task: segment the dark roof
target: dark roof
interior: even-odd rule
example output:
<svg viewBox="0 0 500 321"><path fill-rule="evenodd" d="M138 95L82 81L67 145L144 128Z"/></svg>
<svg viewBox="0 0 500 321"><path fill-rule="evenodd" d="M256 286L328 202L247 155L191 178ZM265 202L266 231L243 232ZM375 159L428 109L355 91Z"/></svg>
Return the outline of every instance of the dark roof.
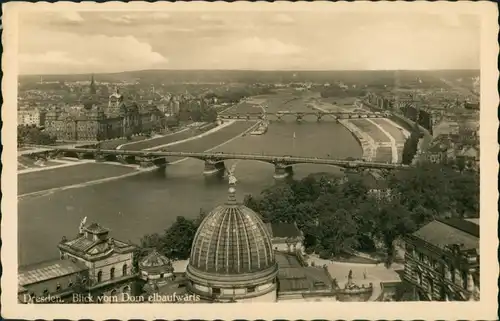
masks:
<svg viewBox="0 0 500 321"><path fill-rule="evenodd" d="M96 223L93 223L84 227L84 231L86 231L91 235L79 234L76 238L69 240L63 239L59 246L61 249L75 252L84 255L97 255L114 250L119 252L132 250L135 246L112 238L108 238L107 234L109 230ZM102 235L95 240L92 235Z"/></svg>
<svg viewBox="0 0 500 321"><path fill-rule="evenodd" d="M278 265L279 269L286 268L301 267L302 265L295 255L281 252L275 252L275 259Z"/></svg>
<svg viewBox="0 0 500 321"><path fill-rule="evenodd" d="M272 237L298 237L303 236L301 232L295 224L291 223L283 223L279 222L281 223L268 223L266 224L270 233L271 233Z"/></svg>
<svg viewBox="0 0 500 321"><path fill-rule="evenodd" d="M96 234L101 234L109 232L109 229L103 227L96 223L93 223L86 227L85 226L85 230L91 233Z"/></svg>
<svg viewBox="0 0 500 321"><path fill-rule="evenodd" d="M323 268L317 267L292 267L288 268L280 268L278 273L279 287L279 291L309 291L330 289L334 288L332 282L327 272Z"/></svg>
<svg viewBox="0 0 500 321"><path fill-rule="evenodd" d="M463 244L463 249L479 249L479 227L473 223L462 219L450 219L446 220L434 220L413 233L413 236L438 247L443 248L450 245L457 244Z"/></svg>
<svg viewBox="0 0 500 321"><path fill-rule="evenodd" d="M26 266L19 267L18 280L18 284L22 286L31 284L67 275L77 273L88 269L83 263L78 262L74 262L71 260L56 260L46 261Z"/></svg>
<svg viewBox="0 0 500 321"><path fill-rule="evenodd" d="M451 219L441 220L443 223L467 233L479 238L480 229L479 224L477 224L465 219L453 218Z"/></svg>

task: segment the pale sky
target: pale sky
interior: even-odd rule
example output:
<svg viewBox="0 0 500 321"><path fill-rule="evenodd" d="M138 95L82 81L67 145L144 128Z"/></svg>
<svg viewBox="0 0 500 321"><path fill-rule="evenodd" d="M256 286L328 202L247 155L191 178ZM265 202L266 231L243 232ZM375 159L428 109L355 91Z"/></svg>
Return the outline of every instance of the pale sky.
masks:
<svg viewBox="0 0 500 321"><path fill-rule="evenodd" d="M117 72L131 70L156 69L241 69L264 70L362 70L393 69L479 69L480 28L477 16L467 15L436 15L420 13L382 13L282 12L121 12L65 12L23 12L19 18L19 73L24 74L57 74Z"/></svg>

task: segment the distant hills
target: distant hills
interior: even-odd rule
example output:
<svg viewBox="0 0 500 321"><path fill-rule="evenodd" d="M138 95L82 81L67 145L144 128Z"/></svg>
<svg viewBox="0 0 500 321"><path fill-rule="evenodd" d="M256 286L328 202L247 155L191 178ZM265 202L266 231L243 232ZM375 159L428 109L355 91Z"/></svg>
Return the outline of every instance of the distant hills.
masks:
<svg viewBox="0 0 500 321"><path fill-rule="evenodd" d="M479 70L450 70L420 71L414 70L388 71L384 70L376 71L344 71L340 70L330 71L267 71L245 70L143 70L139 71L128 71L117 73L111 73L95 74L95 80L105 82L136 81L154 84L168 83L191 82L209 83L224 82L255 83L255 82L268 83L311 82L330 82L341 81L345 83L369 82L382 80L391 81L397 76L400 80L420 78L425 83L426 79L435 81L436 78L466 78L479 76ZM20 82L38 82L42 76L44 81L82 81L90 79L90 74L72 74L70 75L19 75Z"/></svg>

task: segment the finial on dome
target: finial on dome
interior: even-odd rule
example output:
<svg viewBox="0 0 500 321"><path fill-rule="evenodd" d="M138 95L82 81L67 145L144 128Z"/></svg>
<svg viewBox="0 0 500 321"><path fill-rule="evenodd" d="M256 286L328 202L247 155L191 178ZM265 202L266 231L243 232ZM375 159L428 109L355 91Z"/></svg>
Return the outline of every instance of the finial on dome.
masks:
<svg viewBox="0 0 500 321"><path fill-rule="evenodd" d="M235 185L236 187L237 180L233 173L229 171L228 172L228 181L230 186L228 190L228 200L227 204L236 204L236 190Z"/></svg>

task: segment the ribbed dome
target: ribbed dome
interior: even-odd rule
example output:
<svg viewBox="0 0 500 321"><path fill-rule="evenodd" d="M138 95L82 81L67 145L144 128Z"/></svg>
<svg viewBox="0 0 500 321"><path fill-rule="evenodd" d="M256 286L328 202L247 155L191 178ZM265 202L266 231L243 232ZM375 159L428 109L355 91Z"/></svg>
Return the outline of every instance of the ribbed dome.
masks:
<svg viewBox="0 0 500 321"><path fill-rule="evenodd" d="M231 187L228 201L225 205L219 206L212 210L201 223L194 238L189 265L197 270L213 274L225 275L244 274L265 270L275 265L274 254L270 237L265 225L258 215L246 206L236 203L234 194L235 190Z"/></svg>
<svg viewBox="0 0 500 321"><path fill-rule="evenodd" d="M139 266L143 269L165 268L168 269L172 268L172 264L170 260L163 255L159 253L155 250L154 250L139 262Z"/></svg>

